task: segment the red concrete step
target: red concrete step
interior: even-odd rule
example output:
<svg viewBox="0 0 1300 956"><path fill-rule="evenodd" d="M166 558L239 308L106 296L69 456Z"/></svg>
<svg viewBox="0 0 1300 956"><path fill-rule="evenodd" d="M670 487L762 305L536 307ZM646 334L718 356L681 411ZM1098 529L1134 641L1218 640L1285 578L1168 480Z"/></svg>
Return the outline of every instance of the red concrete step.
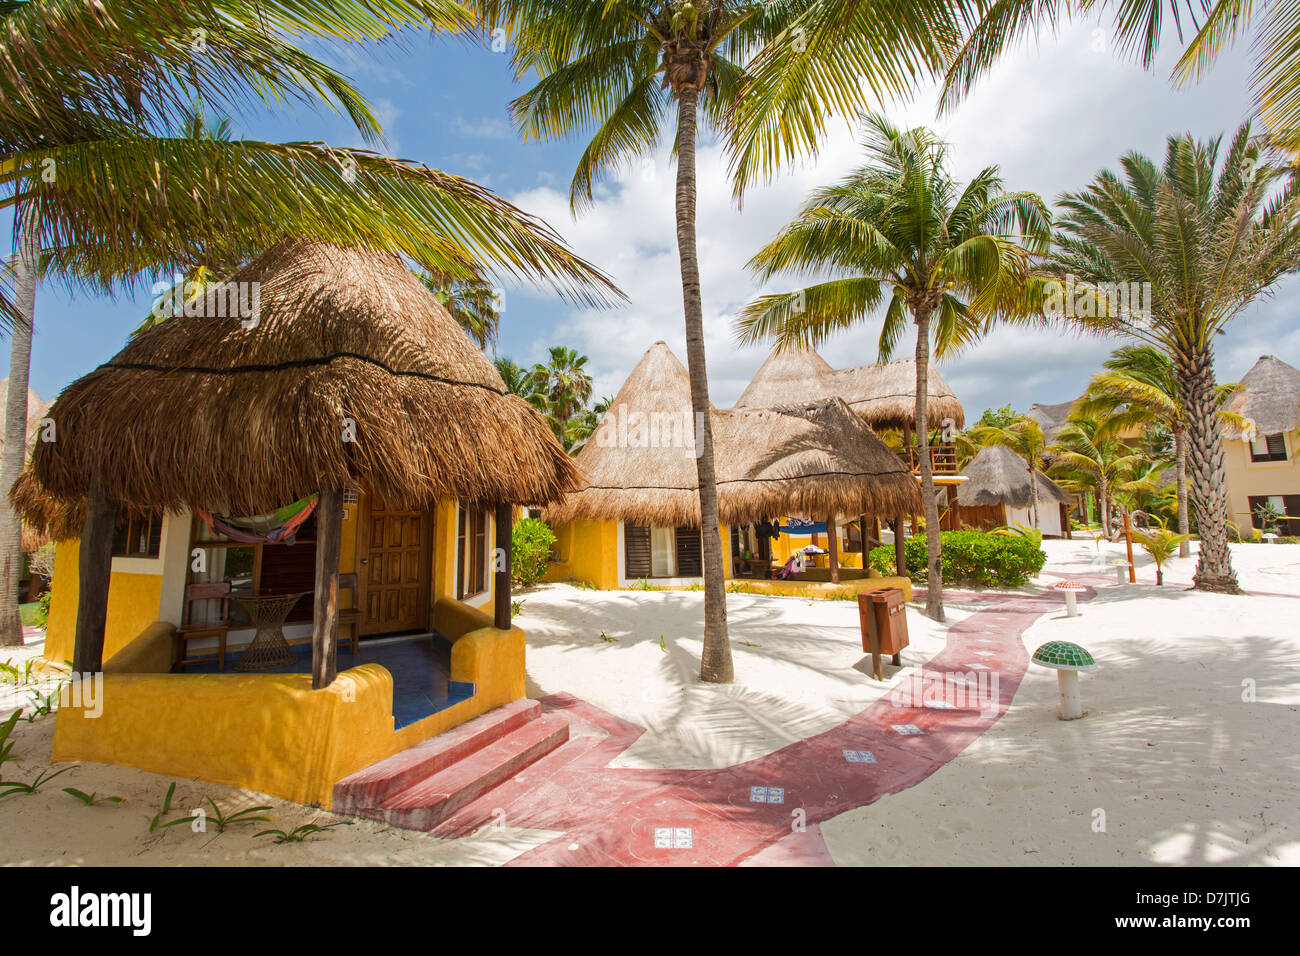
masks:
<svg viewBox="0 0 1300 956"><path fill-rule="evenodd" d="M341 814L362 814L368 808L376 807L386 799L418 782L442 771L471 754L517 730L540 716L541 708L537 701L524 699L501 706L350 775L335 784L332 809Z"/></svg>
<svg viewBox="0 0 1300 956"><path fill-rule="evenodd" d="M474 800L566 742L569 737L570 726L567 718L552 715L539 718L477 751L444 770L418 782L385 800L377 807L362 811L363 815L379 819L400 827L428 831Z"/></svg>

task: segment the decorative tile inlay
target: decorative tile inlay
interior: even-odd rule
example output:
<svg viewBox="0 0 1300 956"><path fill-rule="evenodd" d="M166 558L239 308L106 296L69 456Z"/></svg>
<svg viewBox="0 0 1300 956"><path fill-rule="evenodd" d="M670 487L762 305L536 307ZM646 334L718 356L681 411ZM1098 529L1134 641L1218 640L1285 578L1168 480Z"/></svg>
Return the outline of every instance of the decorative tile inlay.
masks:
<svg viewBox="0 0 1300 956"><path fill-rule="evenodd" d="M656 827L654 831L654 845L656 849L680 849L693 847L693 837L691 828Z"/></svg>
<svg viewBox="0 0 1300 956"><path fill-rule="evenodd" d="M906 736L911 735L919 735L924 734L923 730L914 724L895 724L890 726L897 734Z"/></svg>
<svg viewBox="0 0 1300 956"><path fill-rule="evenodd" d="M974 652L977 656L988 657L997 656L996 652L984 650L978 650Z"/></svg>
<svg viewBox="0 0 1300 956"><path fill-rule="evenodd" d="M759 803L784 804L784 788L780 787L773 787L751 786L750 797L751 802Z"/></svg>
<svg viewBox="0 0 1300 956"><path fill-rule="evenodd" d="M967 663L962 666L969 668L979 670L985 670L989 669L987 665L980 663Z"/></svg>
<svg viewBox="0 0 1300 956"><path fill-rule="evenodd" d="M955 708L954 704L945 700L932 700L924 702L924 706L933 709L942 709L946 710Z"/></svg>
<svg viewBox="0 0 1300 956"><path fill-rule="evenodd" d="M877 763L876 758L872 751L866 750L843 750L843 755L848 762L855 763Z"/></svg>

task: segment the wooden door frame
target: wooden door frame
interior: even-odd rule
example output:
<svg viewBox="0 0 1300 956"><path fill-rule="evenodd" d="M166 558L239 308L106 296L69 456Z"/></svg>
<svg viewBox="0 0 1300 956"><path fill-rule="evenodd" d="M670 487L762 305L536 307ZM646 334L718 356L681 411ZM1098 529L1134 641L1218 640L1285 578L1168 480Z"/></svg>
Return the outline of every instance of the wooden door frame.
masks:
<svg viewBox="0 0 1300 956"><path fill-rule="evenodd" d="M358 529L355 560L357 584L354 594L355 605L358 615L356 624L358 637L384 632L367 630L366 625L366 603L368 587L368 575L361 569L368 568L371 539L371 504L375 499L373 494L361 493L358 497ZM433 585L434 576L433 545L437 506L426 509L422 532L420 563L423 572L417 604L420 608L429 608L425 623L426 629L432 629Z"/></svg>

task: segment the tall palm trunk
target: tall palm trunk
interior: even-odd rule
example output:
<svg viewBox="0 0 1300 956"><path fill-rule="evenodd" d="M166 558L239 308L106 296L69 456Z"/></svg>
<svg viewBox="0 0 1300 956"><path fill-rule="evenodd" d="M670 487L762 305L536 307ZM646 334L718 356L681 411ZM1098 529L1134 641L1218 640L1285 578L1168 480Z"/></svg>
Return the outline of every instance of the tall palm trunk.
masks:
<svg viewBox="0 0 1300 956"><path fill-rule="evenodd" d="M1033 524L1036 529L1041 528L1039 516L1039 498L1036 469L1031 456L1028 469L1031 488L1031 504L1033 519Z"/></svg>
<svg viewBox="0 0 1300 956"><path fill-rule="evenodd" d="M34 199L24 203L20 212L15 265L15 305L19 316L13 320L10 370L6 400L6 414L3 455L0 459L0 491L4 500L0 504L0 599L0 646L22 645L23 639L18 593L22 562L20 517L11 508L8 494L23 467L27 432L29 370L34 324L35 293L39 263L38 207Z"/></svg>
<svg viewBox="0 0 1300 956"><path fill-rule="evenodd" d="M1111 532L1109 491L1107 481L1103 470L1099 468L1097 494L1098 506L1104 535L1109 540Z"/></svg>
<svg viewBox="0 0 1300 956"><path fill-rule="evenodd" d="M941 545L937 500L933 478L932 460L928 443L928 415L929 305L922 303L914 313L918 336L915 353L916 375L915 430L917 435L923 500L926 522L926 535L928 563L926 614L935 621L945 620L942 596Z"/></svg>
<svg viewBox="0 0 1300 956"><path fill-rule="evenodd" d="M1193 587L1197 589L1240 594L1227 541L1228 505L1224 457L1216 399L1212 352L1206 348L1194 348L1176 357L1177 371L1186 417L1188 471L1190 479L1189 497L1197 512L1200 547Z"/></svg>
<svg viewBox="0 0 1300 956"><path fill-rule="evenodd" d="M1176 468L1177 525L1180 536L1190 534L1190 517L1188 507L1187 466L1187 440L1185 427L1181 426L1173 430ZM1184 539L1179 546L1179 558L1190 557L1190 542Z"/></svg>
<svg viewBox="0 0 1300 956"><path fill-rule="evenodd" d="M734 676L726 617L726 597L718 509L704 340L701 289L697 256L695 219L696 201L695 149L698 90L689 85L679 91L679 143L676 184L676 223L685 317L687 362L690 381L692 408L697 431L697 470L700 503L705 600L705 620L701 672L701 681L720 683L731 682Z"/></svg>

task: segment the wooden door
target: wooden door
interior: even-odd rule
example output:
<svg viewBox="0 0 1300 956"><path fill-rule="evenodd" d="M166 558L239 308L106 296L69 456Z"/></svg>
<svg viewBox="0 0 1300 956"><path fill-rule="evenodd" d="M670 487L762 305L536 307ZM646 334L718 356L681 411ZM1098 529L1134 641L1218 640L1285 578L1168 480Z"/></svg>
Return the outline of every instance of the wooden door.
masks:
<svg viewBox="0 0 1300 956"><path fill-rule="evenodd" d="M382 501L366 495L362 502L362 531L359 546L358 601L360 609L359 634L375 634L424 629L429 625L428 602L431 570L432 514L426 511L389 511Z"/></svg>

